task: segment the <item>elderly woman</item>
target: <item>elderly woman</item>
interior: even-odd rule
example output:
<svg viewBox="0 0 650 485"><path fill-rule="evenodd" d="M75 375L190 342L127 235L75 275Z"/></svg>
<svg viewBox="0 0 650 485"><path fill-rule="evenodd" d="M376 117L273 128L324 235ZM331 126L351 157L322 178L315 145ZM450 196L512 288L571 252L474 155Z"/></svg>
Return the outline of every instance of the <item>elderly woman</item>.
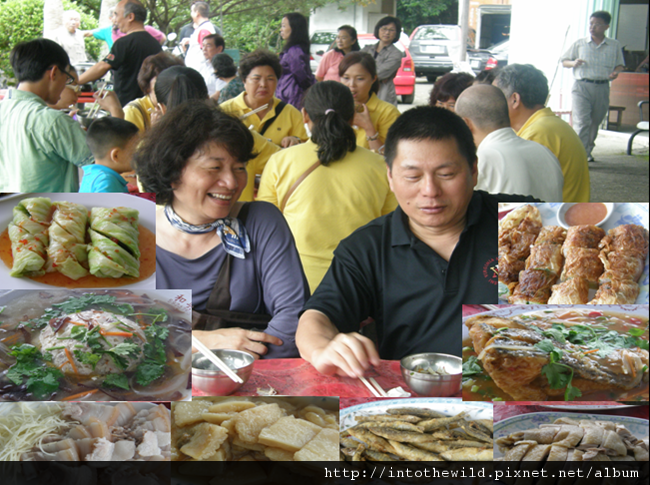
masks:
<svg viewBox="0 0 650 485"><path fill-rule="evenodd" d="M377 151L383 146L388 130L400 114L395 106L378 98L376 94L380 88L374 59L366 52L352 52L344 57L339 66L339 71L341 78L341 83L348 87L352 94L355 102L355 113L353 121L358 145L373 150Z"/></svg>
<svg viewBox="0 0 650 485"><path fill-rule="evenodd" d="M191 99L197 99L204 100L208 98L208 91L204 79L196 70L182 66L174 66L164 71L159 75L155 88L155 94L159 103L159 115L163 116L167 111ZM256 132L252 132L254 139L254 152L256 156L247 163L248 180L240 197L240 201L251 201L254 197L254 180L256 176L261 174L270 156L279 150L279 147Z"/></svg>
<svg viewBox="0 0 650 485"><path fill-rule="evenodd" d="M471 75L467 73L447 73L436 81L430 94L430 98L429 102L430 106L442 107L455 112L455 104L456 100L464 90L473 85L475 78Z"/></svg>
<svg viewBox="0 0 650 485"><path fill-rule="evenodd" d="M388 185L385 162L382 157L357 145L356 136L351 126L355 114L354 101L350 91L338 82L325 81L312 86L306 93L303 110L304 118L312 134L311 140L304 144L281 151L271 157L262 175L258 198L273 203L282 211L296 239L296 243L312 292L316 289L330 265L334 250L340 242L358 228L378 217L393 211L397 205L396 200Z"/></svg>
<svg viewBox="0 0 650 485"><path fill-rule="evenodd" d="M257 50L241 59L239 67L240 76L244 83L245 91L238 96L220 105L223 110L240 118L244 117L244 124L248 126L277 145L285 148L306 141L308 137L299 111L293 106L282 101L274 96L281 71L280 62L276 55L266 50Z"/></svg>
<svg viewBox="0 0 650 485"><path fill-rule="evenodd" d="M290 230L280 212L270 204L260 202L242 203L237 201L246 183L246 162L252 158L254 143L252 134L240 121L205 101L191 100L169 110L150 130L139 147L134 159L138 175L146 190L155 193L159 205L156 216L157 288L191 288L194 309L193 332L207 347L244 350L258 357L276 358L297 356L294 338L299 313L309 293L305 278Z"/></svg>
<svg viewBox="0 0 650 485"><path fill-rule="evenodd" d="M157 104L154 88L157 77L163 70L173 66L184 66L183 61L167 52L160 52L160 53L147 57L143 62L137 77L138 85L145 95L130 102L124 107L125 119L136 125L139 129L140 133L144 133L151 125L151 115Z"/></svg>
<svg viewBox="0 0 650 485"><path fill-rule="evenodd" d="M310 66L310 43L307 19L301 14L296 11L285 15L281 21L280 36L285 41L280 57L282 72L277 87L277 97L283 101L301 110L303 94L315 81Z"/></svg>
<svg viewBox="0 0 650 485"><path fill-rule="evenodd" d="M245 87L243 82L239 76L237 76L237 68L232 58L228 54L220 53L214 56L211 61L215 76L226 84L219 93L218 103L221 104L237 96L245 90Z"/></svg>
<svg viewBox="0 0 650 485"><path fill-rule="evenodd" d="M380 41L376 44L368 45L361 50L372 55L376 63L379 83L379 90L377 94L379 99L390 103L397 106L397 97L393 81L401 64L403 53L394 45L399 39L402 29L400 20L395 17L387 16L379 20L376 25L374 31L374 36Z"/></svg>
<svg viewBox="0 0 650 485"><path fill-rule="evenodd" d="M319 64L315 75L316 80L320 82L326 80L340 81L339 69L339 65L344 56L351 52L361 50L357 38L357 32L354 27L347 25L339 26L336 41L336 47L323 55Z"/></svg>

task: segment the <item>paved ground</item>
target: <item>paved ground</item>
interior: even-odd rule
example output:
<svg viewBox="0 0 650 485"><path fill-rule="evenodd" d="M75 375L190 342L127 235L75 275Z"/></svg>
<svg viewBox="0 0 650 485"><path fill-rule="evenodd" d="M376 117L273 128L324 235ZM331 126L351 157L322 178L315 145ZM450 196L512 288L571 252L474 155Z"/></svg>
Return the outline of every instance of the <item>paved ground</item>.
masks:
<svg viewBox="0 0 650 485"><path fill-rule="evenodd" d="M647 132L640 134L635 137L632 156L625 155L627 144L634 127L624 127L622 132L601 130L596 141L596 146L593 152L595 162L590 164L591 194L591 201L608 202L646 202L650 201L649 190L649 141ZM416 85L415 99L413 105L399 104L398 109L403 112L417 105L426 105L432 86L425 78L418 78Z"/></svg>

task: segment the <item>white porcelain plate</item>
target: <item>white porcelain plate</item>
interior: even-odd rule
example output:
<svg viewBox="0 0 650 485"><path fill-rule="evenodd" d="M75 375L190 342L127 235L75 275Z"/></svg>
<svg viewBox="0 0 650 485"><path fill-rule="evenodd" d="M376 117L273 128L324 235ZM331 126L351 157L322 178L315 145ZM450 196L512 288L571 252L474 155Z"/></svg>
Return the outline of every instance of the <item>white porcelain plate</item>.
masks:
<svg viewBox="0 0 650 485"><path fill-rule="evenodd" d="M33 197L46 197L54 201L68 201L85 205L89 210L93 207L117 207L121 206L133 208L139 211L139 223L144 227L155 234L155 205L152 201L139 197L127 194L111 193L36 193L34 194L18 194L6 197L0 199L0 233L6 230L9 224L13 219L13 208L23 199ZM16 278L9 276L10 269L0 260L0 289L38 289L47 288L52 289L56 287L25 278ZM142 281L121 286L121 288L156 288L155 271L151 276Z"/></svg>

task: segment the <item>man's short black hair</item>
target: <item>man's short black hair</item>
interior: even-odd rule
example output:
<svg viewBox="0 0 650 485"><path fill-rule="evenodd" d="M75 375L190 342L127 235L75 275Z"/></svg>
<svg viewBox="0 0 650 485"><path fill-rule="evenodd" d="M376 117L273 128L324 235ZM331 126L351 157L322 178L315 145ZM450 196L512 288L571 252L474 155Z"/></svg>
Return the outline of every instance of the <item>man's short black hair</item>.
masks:
<svg viewBox="0 0 650 485"><path fill-rule="evenodd" d="M374 31L374 36L379 40L379 30L383 27L392 23L396 26L396 32L393 41L394 44L399 40L402 30L402 26L401 22L397 17L387 16L380 19L375 26Z"/></svg>
<svg viewBox="0 0 650 485"><path fill-rule="evenodd" d="M409 110L399 116L390 128L386 138L384 155L388 166L392 171L392 165L397 153L399 142L403 140L421 141L430 140L434 141L452 139L456 141L460 153L467 161L471 168L477 161L476 148L472 133L464 120L451 111L443 108L427 106L421 106Z"/></svg>
<svg viewBox="0 0 650 485"><path fill-rule="evenodd" d="M276 54L264 49L258 49L247 55L240 61L239 68L239 75L243 82L245 82L247 77L255 67L266 66L270 66L273 70L279 80L282 73L282 70L279 58Z"/></svg>
<svg viewBox="0 0 650 485"><path fill-rule="evenodd" d="M130 1L125 4L123 17L127 17L130 14L134 14L134 21L145 23L147 15L147 11L145 7L139 2Z"/></svg>
<svg viewBox="0 0 650 485"><path fill-rule="evenodd" d="M129 141L138 134L139 130L136 125L128 121L121 119L108 116L94 120L88 129L86 137L86 142L95 159L102 159L106 157L113 148L125 148Z"/></svg>
<svg viewBox="0 0 650 485"><path fill-rule="evenodd" d="M548 82L542 71L529 64L510 64L500 70L493 84L501 89L508 100L515 91L521 97L521 101L526 108L531 109L538 105L545 106L549 91Z"/></svg>
<svg viewBox="0 0 650 485"><path fill-rule="evenodd" d="M606 25L610 25L611 21L611 15L609 12L601 10L602 11L597 11L591 14L590 18L597 18L603 20L603 21Z"/></svg>
<svg viewBox="0 0 650 485"><path fill-rule="evenodd" d="M39 38L34 40L18 43L12 50L10 54L10 62L18 83L25 82L37 82L41 80L46 72L55 65L64 72L70 65L70 60L68 55L64 49L59 44L49 39Z"/></svg>
<svg viewBox="0 0 650 485"><path fill-rule="evenodd" d="M200 17L208 18L210 12L208 3L203 1L196 1L191 5L195 10L197 12L202 16Z"/></svg>
<svg viewBox="0 0 650 485"><path fill-rule="evenodd" d="M204 37L203 40L212 40L216 48L220 46L224 49L225 49L225 42L224 38L220 35L215 33L216 34L211 34Z"/></svg>

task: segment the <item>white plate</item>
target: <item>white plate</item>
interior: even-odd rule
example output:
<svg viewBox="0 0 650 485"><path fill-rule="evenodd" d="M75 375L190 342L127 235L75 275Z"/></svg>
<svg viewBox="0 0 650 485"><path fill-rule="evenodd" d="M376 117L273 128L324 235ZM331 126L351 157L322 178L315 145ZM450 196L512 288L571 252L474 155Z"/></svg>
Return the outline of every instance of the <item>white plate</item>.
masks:
<svg viewBox="0 0 650 485"><path fill-rule="evenodd" d="M385 414L389 408L402 407L414 407L436 411L451 416L453 416L463 411L467 411L470 419L493 419L493 407L491 402L464 402L459 398L405 398L401 399L374 401L353 406L346 408L340 410L340 429L344 430L358 424L354 416L366 415Z"/></svg>
<svg viewBox="0 0 650 485"><path fill-rule="evenodd" d="M139 210L139 223L144 227L155 234L155 205L152 201L139 197L127 194L113 193L37 193L35 194L18 194L0 199L0 232L4 231L13 219L13 208L23 199L33 197L47 197L53 201L68 201L83 204L89 209L93 207L114 207L123 206ZM52 289L57 287L37 282L29 278L16 278L9 276L10 269L0 260L0 288L27 289L40 289L45 288ZM156 288L155 272L148 279L134 283L121 286L118 288Z"/></svg>
<svg viewBox="0 0 650 485"><path fill-rule="evenodd" d="M191 290L153 290L131 289L134 294L141 295L148 295L151 299L163 301L174 307L179 311L183 313L183 317L186 321L191 322L191 308L192 294ZM11 301L30 292L27 290L13 290L0 295L0 306L9 305ZM182 389L182 401L191 400L191 389ZM67 289L50 287L54 291L80 291ZM97 289L89 289L85 291L91 292ZM33 401L32 404L38 404ZM187 370L189 375L190 369Z"/></svg>
<svg viewBox="0 0 650 485"><path fill-rule="evenodd" d="M648 435L648 420L633 417L574 413L550 412L539 412L535 413L528 413L508 418L494 423L494 441L515 432L534 428L538 428L540 424L549 424L562 417L567 417L573 419L590 419L615 422L622 424L634 435L640 439L647 439ZM504 454L500 452L495 443L494 450L494 459L503 458Z"/></svg>
<svg viewBox="0 0 650 485"><path fill-rule="evenodd" d="M543 310L550 310L558 308L565 308L569 307L576 310L603 311L607 311L626 314L631 316L648 318L649 305L636 305L600 305L596 306L592 305L507 305L497 310L488 311L471 315L462 319L462 339L465 340L468 336L468 330L465 324L466 320L475 316L482 315L495 316L504 318L508 318L520 314Z"/></svg>
<svg viewBox="0 0 650 485"><path fill-rule="evenodd" d="M613 212L609 218L601 227L606 231L623 224L634 224L649 228L649 203L616 203ZM563 203L530 203L539 210L542 220L544 226L560 225L557 216L558 211ZM649 293L650 283L648 258L646 258L644 270L638 283L641 290L635 304L647 304L650 302ZM595 294L595 290L590 290L590 299ZM505 204L499 204L499 210L504 210L500 207Z"/></svg>

